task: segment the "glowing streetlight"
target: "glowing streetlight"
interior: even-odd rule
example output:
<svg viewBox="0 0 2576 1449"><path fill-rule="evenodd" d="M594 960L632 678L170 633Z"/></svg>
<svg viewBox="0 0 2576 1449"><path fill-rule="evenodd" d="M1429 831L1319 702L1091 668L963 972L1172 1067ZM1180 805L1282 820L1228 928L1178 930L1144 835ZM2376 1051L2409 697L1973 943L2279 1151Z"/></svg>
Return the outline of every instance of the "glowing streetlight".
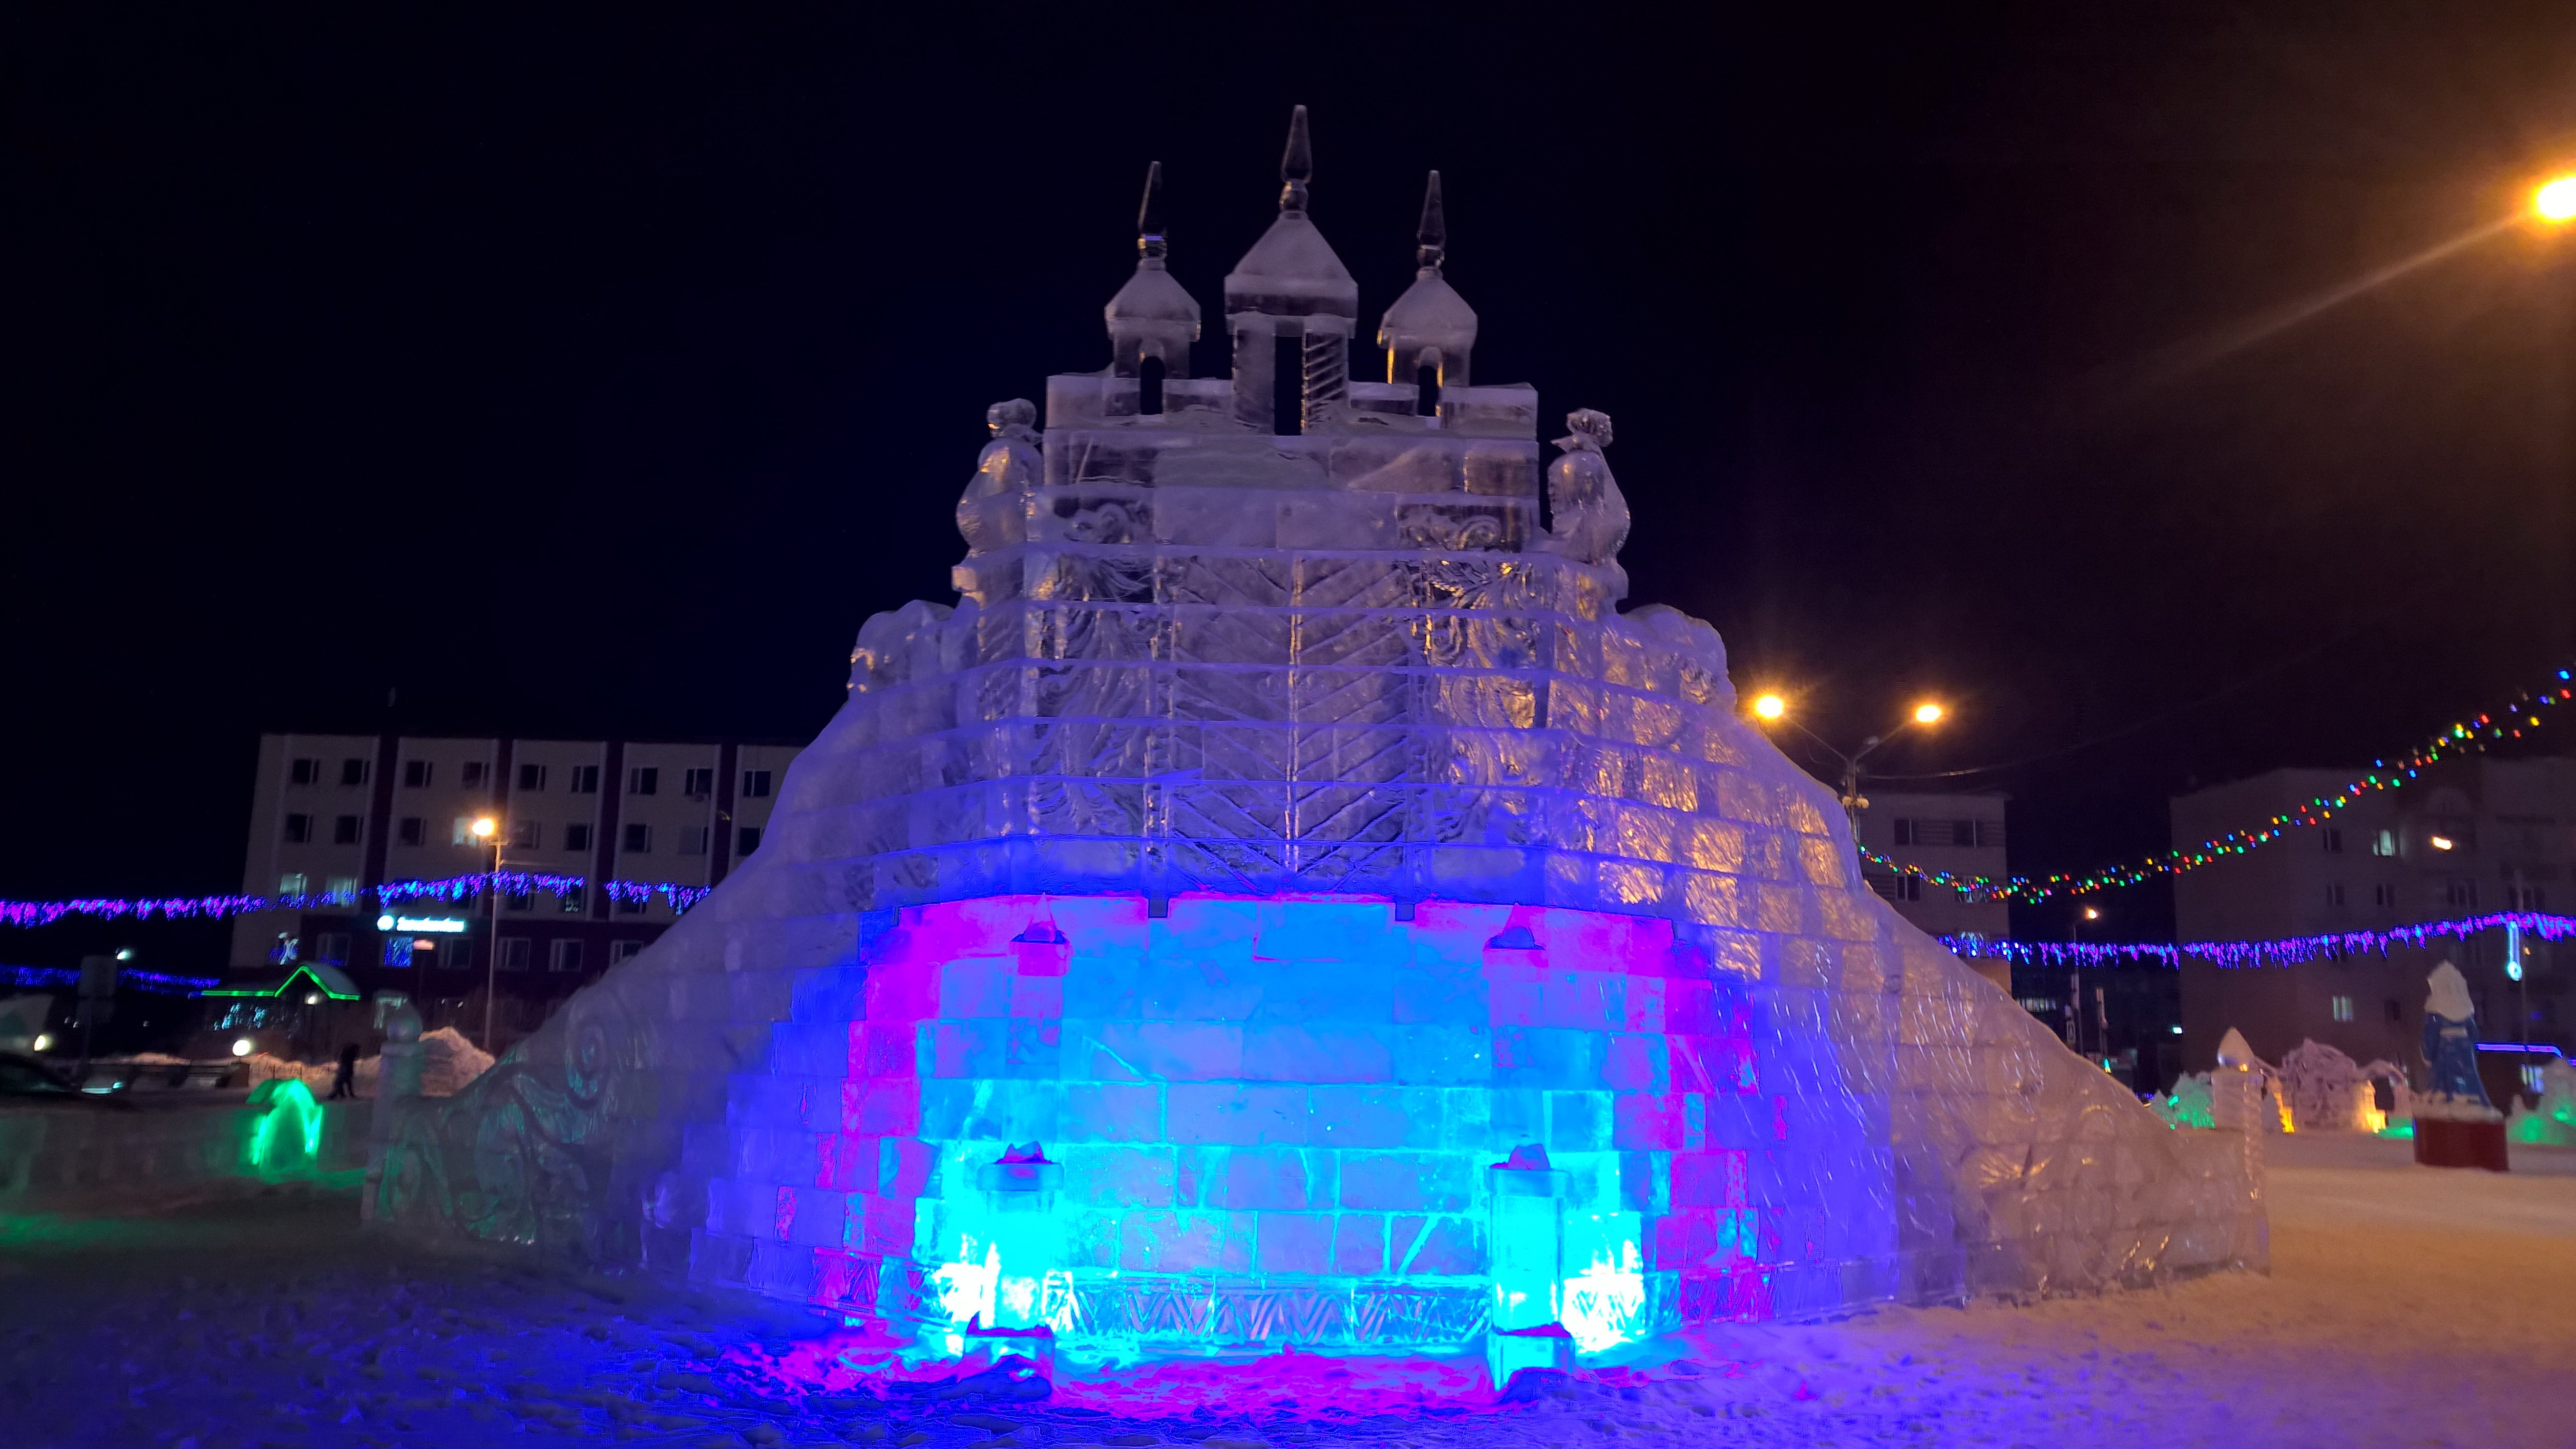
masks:
<svg viewBox="0 0 2576 1449"><path fill-rule="evenodd" d="M1782 719L1787 711L1786 700L1774 693L1765 693L1754 701L1752 708L1755 715L1764 721L1776 721Z"/></svg>
<svg viewBox="0 0 2576 1449"><path fill-rule="evenodd" d="M2455 842L2447 836L2436 834L2429 837L2429 843L2434 850L2446 852L2455 849Z"/></svg>
<svg viewBox="0 0 2576 1449"><path fill-rule="evenodd" d="M2576 173L2550 179L2536 188L2532 197L2532 211L2542 221L2556 225L2576 219Z"/></svg>
<svg viewBox="0 0 2576 1449"><path fill-rule="evenodd" d="M470 828L471 834L479 840L489 840L497 831L497 821L492 817L487 816L474 819Z"/></svg>
<svg viewBox="0 0 2576 1449"><path fill-rule="evenodd" d="M2083 909L2083 918L2087 921L2098 921L2101 916L2100 910L2095 907L2088 906Z"/></svg>
<svg viewBox="0 0 2576 1449"><path fill-rule="evenodd" d="M1925 702L1917 705L1912 714L1913 723L1927 726L1939 723L1945 717L1945 708L1936 702Z"/></svg>

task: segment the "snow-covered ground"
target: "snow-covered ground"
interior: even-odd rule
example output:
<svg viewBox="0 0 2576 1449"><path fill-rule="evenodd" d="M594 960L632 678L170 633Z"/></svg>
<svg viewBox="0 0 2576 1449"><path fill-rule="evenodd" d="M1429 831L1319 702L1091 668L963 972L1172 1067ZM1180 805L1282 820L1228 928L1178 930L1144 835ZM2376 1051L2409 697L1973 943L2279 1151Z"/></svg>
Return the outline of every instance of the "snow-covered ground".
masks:
<svg viewBox="0 0 2576 1449"><path fill-rule="evenodd" d="M1153 1386L1069 1389L1042 1403L968 1396L879 1398L832 1388L829 1345L805 1316L425 1255L358 1233L347 1197L289 1195L128 1220L0 1219L0 1444L35 1446L467 1445L527 1435L683 1445L856 1444L901 1449L1201 1442L1207 1445L1661 1444L2570 1445L2576 1433L2576 1153L2517 1147L2513 1176L2415 1169L2403 1142L2273 1138L2273 1273L2030 1308L1893 1311L1835 1325L1731 1331L1695 1346L1693 1363L1596 1381L1497 1410L1464 1393L1405 1413L1309 1359L1299 1379L1338 1387L1287 1409L1264 1382L1196 1376Z"/></svg>

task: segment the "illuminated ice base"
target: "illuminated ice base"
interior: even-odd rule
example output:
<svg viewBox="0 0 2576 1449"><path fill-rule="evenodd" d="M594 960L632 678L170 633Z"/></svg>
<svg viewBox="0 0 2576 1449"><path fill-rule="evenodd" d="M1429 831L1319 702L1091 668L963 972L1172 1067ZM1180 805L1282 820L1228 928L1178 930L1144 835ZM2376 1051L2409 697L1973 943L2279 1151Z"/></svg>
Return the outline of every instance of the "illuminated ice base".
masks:
<svg viewBox="0 0 2576 1449"><path fill-rule="evenodd" d="M1140 898L1021 895L935 904L870 917L836 963L776 972L620 972L463 1097L411 1106L386 1192L388 1218L823 1305L915 1358L1032 1356L1056 1372L1156 1358L1278 1351L1480 1358L1492 1371L1651 1356L1657 1336L1714 1322L1827 1316L1879 1303L2096 1288L2262 1259L2260 1190L2241 1134L2174 1132L2062 1046L2002 992L1882 908L1879 940L1833 942L1570 909L1370 899L1175 897L1160 917Z"/></svg>

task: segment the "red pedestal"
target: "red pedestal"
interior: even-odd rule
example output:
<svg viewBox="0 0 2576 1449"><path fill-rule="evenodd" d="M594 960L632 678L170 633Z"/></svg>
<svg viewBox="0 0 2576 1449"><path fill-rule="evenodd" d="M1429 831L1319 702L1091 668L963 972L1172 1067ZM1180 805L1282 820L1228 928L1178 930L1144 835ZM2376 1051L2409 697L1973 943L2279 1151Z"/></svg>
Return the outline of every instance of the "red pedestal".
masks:
<svg viewBox="0 0 2576 1449"><path fill-rule="evenodd" d="M2450 1168L2482 1168L2501 1173L2509 1170L2505 1123L2415 1119L2414 1158L2419 1165Z"/></svg>

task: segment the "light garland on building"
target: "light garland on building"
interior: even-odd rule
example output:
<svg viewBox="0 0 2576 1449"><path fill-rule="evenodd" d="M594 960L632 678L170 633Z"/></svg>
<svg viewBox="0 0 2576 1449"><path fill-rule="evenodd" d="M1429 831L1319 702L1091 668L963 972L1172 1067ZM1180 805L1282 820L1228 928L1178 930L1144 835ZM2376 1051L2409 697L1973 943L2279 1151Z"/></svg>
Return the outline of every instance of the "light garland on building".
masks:
<svg viewBox="0 0 2576 1449"><path fill-rule="evenodd" d="M119 969L118 980L121 988L132 988L155 994L174 995L194 995L221 984L219 978L176 975L137 970L128 967ZM27 966L0 967L0 984L32 988L77 987L82 973L77 969Z"/></svg>
<svg viewBox="0 0 2576 1449"><path fill-rule="evenodd" d="M2367 793L2399 788L2445 757L2485 749L2496 742L2523 738L2543 725L2542 709L2576 700L2576 669L2560 668L2544 687L2518 695L2510 706L2455 722L2401 758L2374 760L2372 771L2256 826L2210 838L2194 846L2176 848L2135 865L2121 864L2090 872L2000 879L1942 871L1900 862L1862 845L1858 851L1865 862L1958 891L1972 900L2037 902L2061 893L2076 894L2140 884L2159 877L2177 875L2231 856L2244 854L2283 837L2289 830L2326 823Z"/></svg>
<svg viewBox="0 0 2576 1449"><path fill-rule="evenodd" d="M2257 941L2162 943L2103 943L2014 941L1970 934L1940 937L1941 944L1962 958L1998 959L2020 964L2056 967L2100 967L2147 960L2177 969L2185 956L2202 958L2224 968L2277 967L2374 953L2384 956L2394 948L2423 948L2444 937L2464 939L2487 931L2516 927L2547 942L2576 936L2576 917L2528 913L2501 913L2377 929Z"/></svg>
<svg viewBox="0 0 2576 1449"><path fill-rule="evenodd" d="M461 904L491 889L512 897L541 892L564 896L588 889L586 876L507 871L477 873L434 880L397 881L346 892L265 895L242 894L163 898L80 898L56 901L0 901L0 926L43 927L73 916L113 920L218 919L267 911L350 911L369 898L380 904L427 900ZM709 894L711 887L612 879L602 887L613 901L646 904L658 895L666 899L675 913L684 912Z"/></svg>

